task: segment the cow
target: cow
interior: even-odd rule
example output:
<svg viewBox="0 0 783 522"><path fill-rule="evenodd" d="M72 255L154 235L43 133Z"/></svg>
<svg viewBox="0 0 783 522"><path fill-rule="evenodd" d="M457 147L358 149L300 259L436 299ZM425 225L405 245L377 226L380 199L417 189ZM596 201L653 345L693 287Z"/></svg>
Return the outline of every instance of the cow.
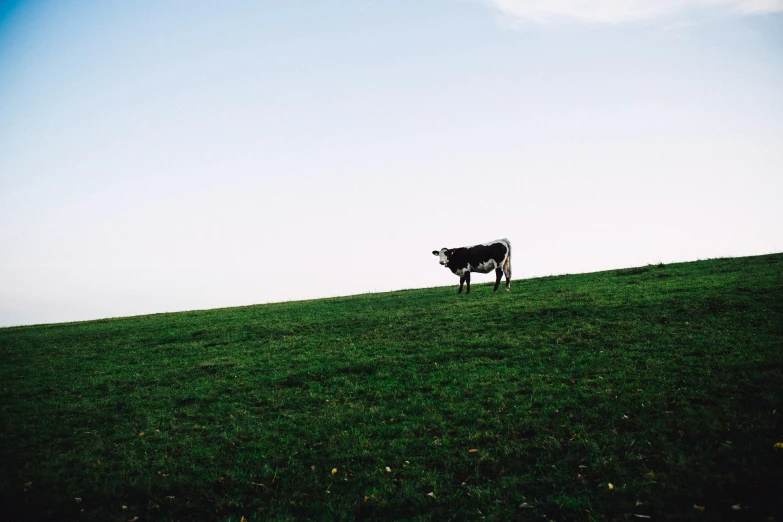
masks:
<svg viewBox="0 0 783 522"><path fill-rule="evenodd" d="M504 238L487 243L470 247L448 248L432 251L433 255L438 256L440 264L448 268L456 275L460 277L460 285L458 294L462 293L464 283L467 283L467 293L470 293L470 272L489 273L494 269L496 274L496 282L493 291L497 291L503 274L506 278L506 291L510 290L511 270L511 245L509 240Z"/></svg>

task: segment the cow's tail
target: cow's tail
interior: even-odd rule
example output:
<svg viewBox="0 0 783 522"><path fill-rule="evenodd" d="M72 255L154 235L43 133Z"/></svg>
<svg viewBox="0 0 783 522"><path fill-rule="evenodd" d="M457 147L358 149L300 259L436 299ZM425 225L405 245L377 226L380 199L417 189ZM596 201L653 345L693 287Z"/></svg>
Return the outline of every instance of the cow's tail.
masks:
<svg viewBox="0 0 783 522"><path fill-rule="evenodd" d="M511 254L512 250L510 241L504 237L504 242L506 243L508 250L507 255L502 267L506 278L506 289L508 290L510 287L510 281L512 276L511 259Z"/></svg>

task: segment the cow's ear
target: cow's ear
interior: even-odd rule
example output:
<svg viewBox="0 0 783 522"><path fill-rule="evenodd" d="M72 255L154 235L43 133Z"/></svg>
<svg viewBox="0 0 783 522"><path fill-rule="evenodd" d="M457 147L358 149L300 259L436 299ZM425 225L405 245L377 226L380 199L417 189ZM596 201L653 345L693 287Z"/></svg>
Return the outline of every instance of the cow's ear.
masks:
<svg viewBox="0 0 783 522"><path fill-rule="evenodd" d="M436 256L439 256L439 252L437 251L432 251L432 254Z"/></svg>

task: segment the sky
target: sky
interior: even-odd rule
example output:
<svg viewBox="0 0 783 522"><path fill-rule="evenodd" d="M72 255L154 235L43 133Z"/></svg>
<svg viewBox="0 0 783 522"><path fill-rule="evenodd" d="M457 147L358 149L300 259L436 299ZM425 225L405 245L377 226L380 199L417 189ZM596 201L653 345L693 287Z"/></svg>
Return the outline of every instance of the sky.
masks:
<svg viewBox="0 0 783 522"><path fill-rule="evenodd" d="M783 251L783 0L284 0L216 2L192 1L0 1L0 326L50 323L451 285L459 282L430 252L507 237L513 245L513 292L524 294L525 278ZM474 283L493 280L491 274L474 278Z"/></svg>

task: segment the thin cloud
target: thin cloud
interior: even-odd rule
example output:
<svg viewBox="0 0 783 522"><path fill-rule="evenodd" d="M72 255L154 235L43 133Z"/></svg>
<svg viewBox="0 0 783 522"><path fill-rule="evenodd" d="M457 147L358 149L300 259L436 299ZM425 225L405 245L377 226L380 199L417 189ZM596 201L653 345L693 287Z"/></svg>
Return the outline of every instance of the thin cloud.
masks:
<svg viewBox="0 0 783 522"><path fill-rule="evenodd" d="M359 12L363 12L364 11L371 5L376 1L374 0L370 0L364 4L364 6L359 9Z"/></svg>
<svg viewBox="0 0 783 522"><path fill-rule="evenodd" d="M742 15L765 14L783 11L783 0L489 0L492 4L504 14L514 24L527 23L548 24L562 22L617 24L637 21L658 19L691 12L718 11Z"/></svg>

